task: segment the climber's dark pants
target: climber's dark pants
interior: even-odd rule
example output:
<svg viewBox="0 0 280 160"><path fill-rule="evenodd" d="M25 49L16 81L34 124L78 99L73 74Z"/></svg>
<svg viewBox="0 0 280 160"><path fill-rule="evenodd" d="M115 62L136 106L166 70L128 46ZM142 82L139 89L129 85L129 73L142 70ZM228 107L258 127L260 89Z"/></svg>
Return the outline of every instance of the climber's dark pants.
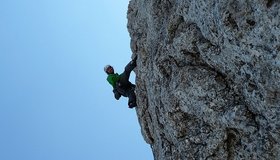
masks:
<svg viewBox="0 0 280 160"><path fill-rule="evenodd" d="M130 108L135 107L136 105L136 96L134 91L135 89L135 85L130 82L129 79L130 75L132 71L136 66L136 62L135 62L131 61L133 62L128 63L125 68L124 72L121 75L120 73L120 78L118 82L116 87L118 91L122 96L127 97L128 97L128 104Z"/></svg>
<svg viewBox="0 0 280 160"><path fill-rule="evenodd" d="M124 71L120 76L119 84L120 82L123 87L123 88L127 88L132 84L129 82L129 78L132 70L136 67L136 63L131 63L131 62L127 64Z"/></svg>
<svg viewBox="0 0 280 160"><path fill-rule="evenodd" d="M134 90L135 90L135 86L131 87L131 89L132 90L128 91L128 104L129 108L133 108L133 107L137 106L136 101L136 96Z"/></svg>

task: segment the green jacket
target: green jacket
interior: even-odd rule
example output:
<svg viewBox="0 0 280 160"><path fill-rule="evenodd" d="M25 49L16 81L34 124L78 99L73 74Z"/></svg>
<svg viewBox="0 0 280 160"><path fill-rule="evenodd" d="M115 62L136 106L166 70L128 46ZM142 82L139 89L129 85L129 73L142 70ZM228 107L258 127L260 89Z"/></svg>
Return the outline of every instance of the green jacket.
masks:
<svg viewBox="0 0 280 160"><path fill-rule="evenodd" d="M107 78L107 81L111 84L114 89L116 85L116 82L120 79L120 75L117 73L113 74L109 74Z"/></svg>

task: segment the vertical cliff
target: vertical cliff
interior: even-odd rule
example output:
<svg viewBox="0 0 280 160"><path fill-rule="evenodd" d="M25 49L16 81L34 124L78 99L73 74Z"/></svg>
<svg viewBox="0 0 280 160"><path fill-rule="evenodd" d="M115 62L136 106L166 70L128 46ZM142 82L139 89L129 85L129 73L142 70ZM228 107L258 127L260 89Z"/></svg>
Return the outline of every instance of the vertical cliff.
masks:
<svg viewBox="0 0 280 160"><path fill-rule="evenodd" d="M131 0L128 7L128 28L131 38L131 48L134 54L138 55L138 66L136 70L138 107L137 113L145 141L150 144L154 154L154 158L160 160L211 159L268 159L273 160L280 159L280 26L280 0L275 0Z"/></svg>

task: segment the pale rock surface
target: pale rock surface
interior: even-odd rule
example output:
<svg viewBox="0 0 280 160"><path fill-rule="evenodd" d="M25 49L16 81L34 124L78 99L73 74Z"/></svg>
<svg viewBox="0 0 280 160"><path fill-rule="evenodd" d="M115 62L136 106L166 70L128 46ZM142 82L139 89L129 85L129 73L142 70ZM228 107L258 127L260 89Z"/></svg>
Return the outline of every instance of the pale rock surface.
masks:
<svg viewBox="0 0 280 160"><path fill-rule="evenodd" d="M280 160L280 154L280 13L280 0L131 0L128 7L128 28L131 38L131 48L134 54L138 55L136 74L136 87L138 106L136 110L141 128L142 134L146 142L150 144L156 160L214 159L219 160L227 159L232 160L238 159L255 160L267 159L272 160Z"/></svg>

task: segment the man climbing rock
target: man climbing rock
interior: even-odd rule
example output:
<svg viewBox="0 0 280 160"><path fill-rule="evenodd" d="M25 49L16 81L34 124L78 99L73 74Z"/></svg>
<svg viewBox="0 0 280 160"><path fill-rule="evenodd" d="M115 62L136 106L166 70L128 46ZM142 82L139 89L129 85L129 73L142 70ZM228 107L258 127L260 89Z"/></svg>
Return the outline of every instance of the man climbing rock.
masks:
<svg viewBox="0 0 280 160"><path fill-rule="evenodd" d="M128 97L128 104L129 108L133 108L137 106L136 101L136 96L134 91L135 89L135 85L130 82L129 79L131 71L136 67L136 65L137 55L135 58L126 65L124 72L119 75L118 73L114 73L114 68L110 65L106 65L104 68L104 70L107 74L107 81L111 84L113 88L113 92L115 97L115 99L119 100L121 96Z"/></svg>

